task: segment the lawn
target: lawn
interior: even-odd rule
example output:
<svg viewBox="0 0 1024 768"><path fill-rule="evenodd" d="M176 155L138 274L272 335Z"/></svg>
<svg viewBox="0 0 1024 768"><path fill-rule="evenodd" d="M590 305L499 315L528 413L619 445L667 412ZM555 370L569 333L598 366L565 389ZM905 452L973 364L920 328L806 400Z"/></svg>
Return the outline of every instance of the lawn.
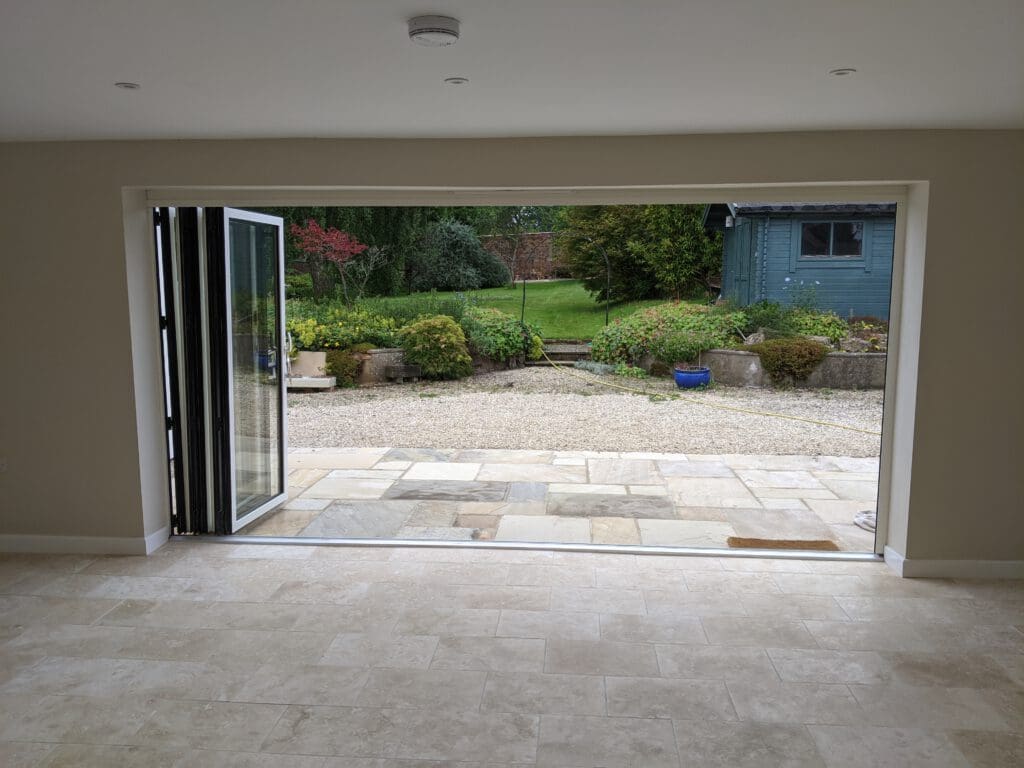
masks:
<svg viewBox="0 0 1024 768"><path fill-rule="evenodd" d="M526 283L526 321L538 324L545 338L589 340L604 325L605 309L584 288L581 282L576 280L558 280ZM476 291L470 294L480 305L492 307L515 316L520 317L523 292L521 284L515 288L503 287ZM626 316L642 308L664 302L664 300L654 299L613 304L610 309L610 319Z"/></svg>

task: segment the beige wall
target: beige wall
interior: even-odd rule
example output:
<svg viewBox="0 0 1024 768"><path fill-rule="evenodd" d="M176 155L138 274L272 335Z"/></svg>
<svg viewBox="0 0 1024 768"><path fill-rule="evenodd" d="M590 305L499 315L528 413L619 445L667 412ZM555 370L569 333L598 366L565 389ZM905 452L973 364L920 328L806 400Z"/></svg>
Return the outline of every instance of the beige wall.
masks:
<svg viewBox="0 0 1024 768"><path fill-rule="evenodd" d="M923 283L923 305L909 308L904 318L916 338L916 317L923 323L919 357L906 339L898 389L903 424L894 446L892 547L914 559L1024 560L1021 362L1018 301L1024 285L1024 255L1016 225L1024 208L1024 132L879 132L514 140L177 142L0 144L0 341L5 352L0 388L0 457L8 460L8 471L0 475L0 534L120 537L151 535L166 523L152 277L141 193L128 188L232 186L490 187L774 184L909 181L906 277Z"/></svg>

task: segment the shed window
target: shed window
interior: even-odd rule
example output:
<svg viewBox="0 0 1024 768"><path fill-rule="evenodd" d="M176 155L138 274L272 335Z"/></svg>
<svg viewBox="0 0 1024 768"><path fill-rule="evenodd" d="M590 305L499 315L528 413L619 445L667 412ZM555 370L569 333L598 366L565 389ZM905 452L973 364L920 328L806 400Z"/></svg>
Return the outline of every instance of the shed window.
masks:
<svg viewBox="0 0 1024 768"><path fill-rule="evenodd" d="M863 257L864 222L808 222L801 225L801 244L800 257L806 259L854 259Z"/></svg>

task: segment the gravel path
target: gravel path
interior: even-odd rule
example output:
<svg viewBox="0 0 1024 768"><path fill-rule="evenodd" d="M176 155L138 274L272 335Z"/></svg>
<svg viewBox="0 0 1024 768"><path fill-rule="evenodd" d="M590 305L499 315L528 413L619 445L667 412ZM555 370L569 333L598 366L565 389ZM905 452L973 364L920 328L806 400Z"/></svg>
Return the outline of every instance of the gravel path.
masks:
<svg viewBox="0 0 1024 768"><path fill-rule="evenodd" d="M778 391L718 386L706 391L687 393L699 405L656 396L677 391L671 379L634 380L616 376L597 377L570 369L587 377L587 381L550 368L533 367L481 375L457 382L437 382L315 393L289 393L289 442L296 447L386 446L405 447L632 451L697 453L794 454L863 457L879 455L878 436L790 420L710 408L714 403L796 416L880 431L883 398L881 391ZM632 394L605 387L594 379L645 390L648 394Z"/></svg>

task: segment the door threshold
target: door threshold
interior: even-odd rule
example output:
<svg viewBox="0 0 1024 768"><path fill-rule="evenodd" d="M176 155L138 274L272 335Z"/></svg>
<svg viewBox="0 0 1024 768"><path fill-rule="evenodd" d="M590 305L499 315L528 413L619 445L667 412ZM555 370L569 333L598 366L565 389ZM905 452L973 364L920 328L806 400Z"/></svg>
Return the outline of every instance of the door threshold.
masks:
<svg viewBox="0 0 1024 768"><path fill-rule="evenodd" d="M798 550L711 548L640 545L609 545L601 544L486 541L464 541L366 538L278 537L241 535L173 535L171 541L203 542L213 544L356 547L443 549L536 551L645 555L665 555L687 557L714 557L857 562L883 562L883 556L874 553Z"/></svg>

